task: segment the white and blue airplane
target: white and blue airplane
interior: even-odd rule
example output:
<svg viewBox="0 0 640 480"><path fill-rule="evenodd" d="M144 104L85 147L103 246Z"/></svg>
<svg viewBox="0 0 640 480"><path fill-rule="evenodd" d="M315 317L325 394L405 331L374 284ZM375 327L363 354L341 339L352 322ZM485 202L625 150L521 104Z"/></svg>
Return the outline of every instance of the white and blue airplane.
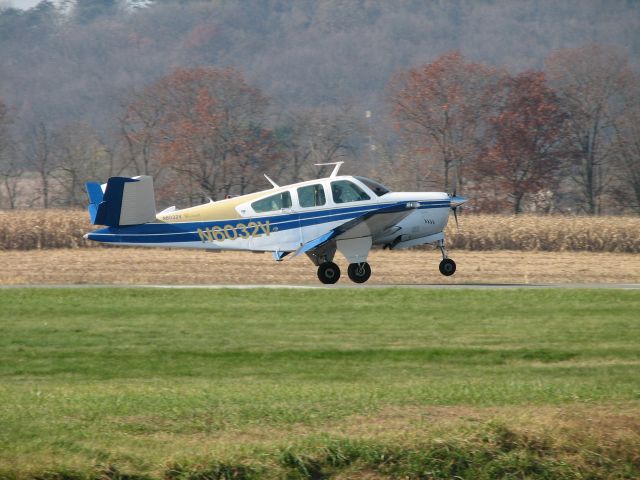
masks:
<svg viewBox="0 0 640 480"><path fill-rule="evenodd" d="M454 212L467 198L440 192L392 192L380 183L361 176L338 175L342 162L336 162L330 177L281 186L265 175L272 189L178 210L174 206L156 214L152 177L110 177L105 185L90 181L86 186L90 201L89 210L92 223L106 227L84 235L86 239L115 245L271 252L275 260L306 254L317 268L318 279L325 284L335 284L342 273L333 260L337 250L349 261L348 276L353 282L364 283L370 278L371 268L367 261L371 247L379 246L393 250L435 243L443 255L438 269L445 276L453 275L457 265L446 253L443 231L447 225L450 209Z"/></svg>

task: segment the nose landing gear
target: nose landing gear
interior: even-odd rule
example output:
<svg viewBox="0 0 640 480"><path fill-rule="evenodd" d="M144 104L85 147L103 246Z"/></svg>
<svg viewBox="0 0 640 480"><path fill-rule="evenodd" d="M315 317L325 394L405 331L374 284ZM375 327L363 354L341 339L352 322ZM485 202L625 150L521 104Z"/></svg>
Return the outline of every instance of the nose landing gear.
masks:
<svg viewBox="0 0 640 480"><path fill-rule="evenodd" d="M444 244L444 240L438 240L438 247L442 254L443 258L439 265L439 270L442 275L446 276L450 276L454 274L456 270L456 263L452 259L448 258L447 252Z"/></svg>
<svg viewBox="0 0 640 480"><path fill-rule="evenodd" d="M445 276L449 276L454 274L456 270L456 264L452 259L446 258L441 261L439 265L439 270L441 274Z"/></svg>

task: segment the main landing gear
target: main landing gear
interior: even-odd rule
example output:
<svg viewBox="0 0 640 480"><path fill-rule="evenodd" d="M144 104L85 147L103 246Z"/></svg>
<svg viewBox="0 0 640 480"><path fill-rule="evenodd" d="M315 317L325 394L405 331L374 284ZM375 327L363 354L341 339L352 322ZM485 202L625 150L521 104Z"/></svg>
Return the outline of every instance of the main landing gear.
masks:
<svg viewBox="0 0 640 480"><path fill-rule="evenodd" d="M324 284L335 284L339 280L341 272L339 266L332 262L326 262L319 265L317 273L319 280Z"/></svg>
<svg viewBox="0 0 640 480"><path fill-rule="evenodd" d="M438 240L438 247L442 254L443 258L439 265L439 270L442 275L446 276L450 276L454 274L456 270L456 263L452 259L448 258L447 252L444 244L444 240Z"/></svg>
<svg viewBox="0 0 640 480"><path fill-rule="evenodd" d="M340 268L334 262L326 262L319 265L317 273L319 280L324 284L334 284L339 280L341 273ZM371 277L371 267L366 261L361 263L353 263L348 266L348 275L351 280L356 283L364 283Z"/></svg>
<svg viewBox="0 0 640 480"><path fill-rule="evenodd" d="M351 280L356 283L364 283L370 278L371 274L371 269L370 265L366 262L360 263L353 263L349 265L348 270L348 275Z"/></svg>

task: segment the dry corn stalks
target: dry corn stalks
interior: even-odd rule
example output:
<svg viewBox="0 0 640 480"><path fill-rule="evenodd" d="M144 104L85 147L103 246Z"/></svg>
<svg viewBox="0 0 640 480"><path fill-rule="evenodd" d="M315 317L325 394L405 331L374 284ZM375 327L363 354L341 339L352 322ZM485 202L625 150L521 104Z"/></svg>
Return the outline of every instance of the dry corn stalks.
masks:
<svg viewBox="0 0 640 480"><path fill-rule="evenodd" d="M453 249L482 250L572 251L640 252L640 217L579 217L522 215L518 216L478 215L463 215L460 219L460 230L451 221L447 229L447 246ZM81 235L97 228L90 224L87 213L79 210L32 210L0 211L0 250L23 250L47 248L71 248L97 246L83 239Z"/></svg>

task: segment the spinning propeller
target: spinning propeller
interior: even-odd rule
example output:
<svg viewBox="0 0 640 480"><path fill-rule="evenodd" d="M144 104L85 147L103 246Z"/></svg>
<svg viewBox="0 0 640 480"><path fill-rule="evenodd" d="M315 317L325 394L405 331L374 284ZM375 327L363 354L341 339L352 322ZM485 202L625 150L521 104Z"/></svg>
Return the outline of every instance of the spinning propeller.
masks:
<svg viewBox="0 0 640 480"><path fill-rule="evenodd" d="M456 226L459 231L459 225L457 213L458 208L463 204L468 201L468 197L457 196L457 187L459 179L458 168L459 168L456 164L456 169L454 169L454 176L455 174L454 183L454 189L453 194L449 194L450 202L450 207L453 212Z"/></svg>
<svg viewBox="0 0 640 480"><path fill-rule="evenodd" d="M453 195L449 195L450 199L450 207L454 214L454 218L456 223L456 226L459 230L459 225L457 213L457 209L461 207L461 205L468 201L467 197L458 196L454 189Z"/></svg>

